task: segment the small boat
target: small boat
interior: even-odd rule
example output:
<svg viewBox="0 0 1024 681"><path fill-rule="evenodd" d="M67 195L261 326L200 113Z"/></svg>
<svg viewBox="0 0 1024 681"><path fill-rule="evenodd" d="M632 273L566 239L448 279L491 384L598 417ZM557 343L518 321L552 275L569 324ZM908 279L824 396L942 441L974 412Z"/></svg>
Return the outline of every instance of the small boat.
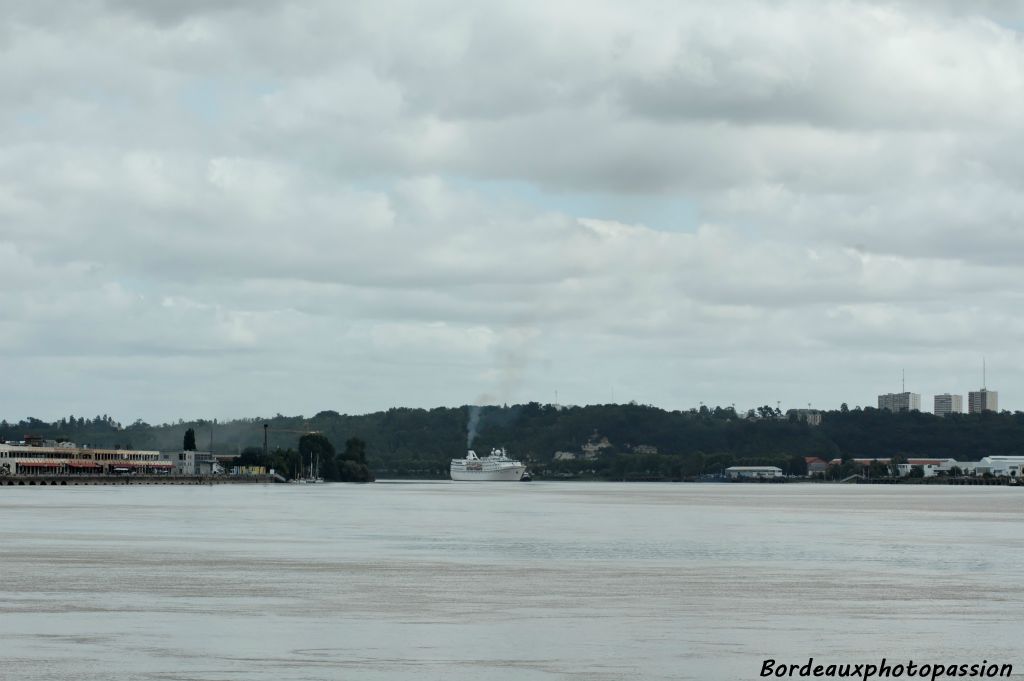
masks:
<svg viewBox="0 0 1024 681"><path fill-rule="evenodd" d="M529 472L530 471L524 471L523 475L520 479L520 481L524 482L528 482L532 480L532 478Z"/></svg>
<svg viewBox="0 0 1024 681"><path fill-rule="evenodd" d="M294 478L288 481L291 483L310 484L324 483L324 479L319 474L319 456L318 454L314 460L311 456L310 464L305 472L306 475Z"/></svg>

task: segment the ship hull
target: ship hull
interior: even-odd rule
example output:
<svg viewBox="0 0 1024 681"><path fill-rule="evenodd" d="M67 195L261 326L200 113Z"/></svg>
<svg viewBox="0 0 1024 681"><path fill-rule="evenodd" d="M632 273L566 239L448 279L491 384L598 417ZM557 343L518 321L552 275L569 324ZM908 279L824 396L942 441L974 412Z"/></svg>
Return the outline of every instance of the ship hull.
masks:
<svg viewBox="0 0 1024 681"><path fill-rule="evenodd" d="M450 472L453 481L519 481L522 477L526 469L526 466L510 466L510 467L487 471L459 470L453 467Z"/></svg>

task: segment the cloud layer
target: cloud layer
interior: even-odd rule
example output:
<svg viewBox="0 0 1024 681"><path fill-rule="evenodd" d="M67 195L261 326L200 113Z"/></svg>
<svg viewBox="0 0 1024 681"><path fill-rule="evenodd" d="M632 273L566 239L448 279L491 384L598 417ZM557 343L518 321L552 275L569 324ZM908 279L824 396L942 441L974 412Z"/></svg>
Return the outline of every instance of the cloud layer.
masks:
<svg viewBox="0 0 1024 681"><path fill-rule="evenodd" d="M983 354L1004 408L1022 408L1016 350L1024 339L1020 317L1024 205L1024 15L1017 3L727 2L697 8L668 2L502 3L167 2L0 3L0 263L0 369L5 377L0 412L8 418L109 412L122 420L338 411L495 401L639 401L677 409L708 403L806 405L873 404L875 394L896 389L904 367L910 388L925 394L976 389Z"/></svg>

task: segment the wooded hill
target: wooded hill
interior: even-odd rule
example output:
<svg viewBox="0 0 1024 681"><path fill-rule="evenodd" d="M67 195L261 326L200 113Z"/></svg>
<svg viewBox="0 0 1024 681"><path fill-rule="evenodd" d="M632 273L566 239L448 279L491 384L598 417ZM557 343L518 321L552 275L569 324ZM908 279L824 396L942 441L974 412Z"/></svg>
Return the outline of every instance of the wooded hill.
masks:
<svg viewBox="0 0 1024 681"><path fill-rule="evenodd" d="M822 412L821 426L811 426L764 406L743 419L728 407L674 412L637 404L561 407L531 403L522 405L480 407L478 435L472 446L480 454L500 446L527 462L536 475L552 477L592 477L612 479L675 479L719 471L730 465L778 465L789 472L800 472L804 455L831 458L907 456L950 457L966 462L991 454L1024 454L1024 412L1008 412L938 417L925 413L891 413L871 408ZM107 417L63 419L52 423L30 418L16 423L0 422L0 440L22 440L27 434L102 447L180 450L186 430L193 427L199 450L212 446L216 453L240 453L247 448L263 448L264 422L268 424L270 450L296 450L302 433L319 431L340 449L351 437L365 441L367 462L378 478L399 477L446 478L449 460L465 453L470 407L422 409L396 408L364 415L348 415L326 410L310 418L278 416L216 423L204 420L155 425L139 421L125 427ZM606 443L590 459L583 457L585 446Z"/></svg>

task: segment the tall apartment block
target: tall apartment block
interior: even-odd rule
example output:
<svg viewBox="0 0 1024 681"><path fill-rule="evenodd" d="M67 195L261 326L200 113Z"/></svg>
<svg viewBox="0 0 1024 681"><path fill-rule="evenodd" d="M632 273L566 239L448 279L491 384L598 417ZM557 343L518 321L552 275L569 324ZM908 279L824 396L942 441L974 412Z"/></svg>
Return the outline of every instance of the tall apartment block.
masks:
<svg viewBox="0 0 1024 681"><path fill-rule="evenodd" d="M969 392L969 413L980 413L984 411L998 411L998 391L989 391L983 387L981 390Z"/></svg>
<svg viewBox="0 0 1024 681"><path fill-rule="evenodd" d="M963 413L963 400L962 395L955 395L947 393L934 396L934 413L938 416L945 416L951 413Z"/></svg>
<svg viewBox="0 0 1024 681"><path fill-rule="evenodd" d="M915 393L906 392L901 393L878 395L878 409L883 410L887 410L895 412L920 410L920 395Z"/></svg>

